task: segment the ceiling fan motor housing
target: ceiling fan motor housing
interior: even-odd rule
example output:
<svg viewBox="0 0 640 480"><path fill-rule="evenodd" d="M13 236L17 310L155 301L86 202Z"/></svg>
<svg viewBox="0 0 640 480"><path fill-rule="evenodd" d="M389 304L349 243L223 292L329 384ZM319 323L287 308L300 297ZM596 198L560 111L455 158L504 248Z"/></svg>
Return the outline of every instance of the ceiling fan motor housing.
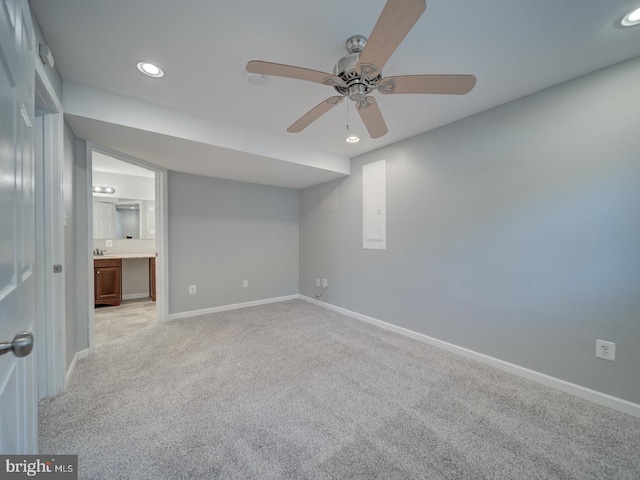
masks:
<svg viewBox="0 0 640 480"><path fill-rule="evenodd" d="M359 35L354 35L347 40L345 46L348 54L341 58L334 67L334 75L342 79L347 86L335 86L334 89L342 95L348 95L349 99L356 102L362 101L372 90L376 88L381 77L376 68L374 76L365 75L357 68L361 53L367 41L366 37Z"/></svg>

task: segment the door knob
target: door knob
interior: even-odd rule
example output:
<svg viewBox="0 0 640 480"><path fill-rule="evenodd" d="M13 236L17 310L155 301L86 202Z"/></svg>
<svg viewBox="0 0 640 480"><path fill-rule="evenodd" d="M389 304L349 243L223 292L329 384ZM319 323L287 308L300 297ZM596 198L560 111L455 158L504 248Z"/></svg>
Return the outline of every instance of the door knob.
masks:
<svg viewBox="0 0 640 480"><path fill-rule="evenodd" d="M17 357L25 357L31 353L33 346L33 335L29 332L22 332L17 334L16 334L12 342L0 342L0 355L13 351L14 355Z"/></svg>

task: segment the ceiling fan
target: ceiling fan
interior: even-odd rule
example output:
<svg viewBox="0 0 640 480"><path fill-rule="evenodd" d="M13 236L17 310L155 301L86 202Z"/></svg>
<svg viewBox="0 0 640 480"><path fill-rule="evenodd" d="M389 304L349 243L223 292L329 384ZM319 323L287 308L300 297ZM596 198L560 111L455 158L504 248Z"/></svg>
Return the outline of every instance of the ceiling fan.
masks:
<svg viewBox="0 0 640 480"><path fill-rule="evenodd" d="M347 55L341 58L335 66L333 74L299 67L254 60L247 63L246 70L251 73L285 77L320 83L334 88L340 95L330 97L312 109L289 127L287 131L291 133L300 132L347 97L356 103L356 108L372 138L377 138L386 134L388 130L375 98L369 94L377 89L381 94L467 94L476 84L476 77L472 75L414 75L382 77L382 69L402 41L426 9L426 0L388 0L369 38L359 35L351 36L346 43Z"/></svg>

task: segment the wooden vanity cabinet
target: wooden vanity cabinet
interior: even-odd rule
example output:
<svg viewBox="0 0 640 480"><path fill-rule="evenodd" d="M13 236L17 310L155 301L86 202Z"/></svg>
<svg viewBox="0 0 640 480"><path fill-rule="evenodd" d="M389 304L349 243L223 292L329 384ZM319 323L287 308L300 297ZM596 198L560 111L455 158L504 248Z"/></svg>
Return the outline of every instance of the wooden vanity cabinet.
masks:
<svg viewBox="0 0 640 480"><path fill-rule="evenodd" d="M107 305L120 306L122 299L122 259L94 259L94 283L95 305Z"/></svg>

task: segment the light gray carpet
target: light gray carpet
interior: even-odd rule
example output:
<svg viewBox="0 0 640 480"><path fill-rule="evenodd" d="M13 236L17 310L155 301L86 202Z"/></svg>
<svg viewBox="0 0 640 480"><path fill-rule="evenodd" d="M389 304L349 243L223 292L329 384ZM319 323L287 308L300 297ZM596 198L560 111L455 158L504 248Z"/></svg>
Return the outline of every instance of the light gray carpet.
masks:
<svg viewBox="0 0 640 480"><path fill-rule="evenodd" d="M68 393L40 403L40 452L50 454L78 454L82 479L412 479L525 479L628 480L640 478L640 420L557 391L301 301L292 301L159 324L98 348L94 356L78 363Z"/></svg>

